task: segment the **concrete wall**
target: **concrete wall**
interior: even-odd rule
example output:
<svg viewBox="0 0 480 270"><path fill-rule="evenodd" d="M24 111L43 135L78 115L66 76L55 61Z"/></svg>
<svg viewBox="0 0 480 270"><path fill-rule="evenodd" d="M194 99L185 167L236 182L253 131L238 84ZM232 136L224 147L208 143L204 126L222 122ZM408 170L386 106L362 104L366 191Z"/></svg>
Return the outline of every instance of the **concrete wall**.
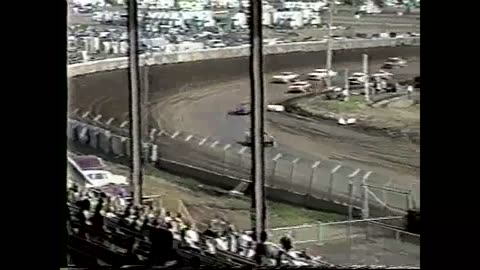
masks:
<svg viewBox="0 0 480 270"><path fill-rule="evenodd" d="M248 45L243 46L217 49L212 49L190 52L155 54L151 65L159 65L199 61L213 59L220 59L242 57L249 55L250 49ZM366 39L338 40L333 42L332 49L338 50L380 47L390 47L406 45L420 45L420 38L404 38L398 39L392 38L390 39ZM101 71L106 71L118 69L123 69L128 67L128 60L125 56L121 58L107 59L103 60L69 65L68 70L68 76L73 77ZM264 46L264 50L265 54L283 54L297 52L303 52L322 51L326 50L326 42L299 42L294 43ZM143 55L140 59L141 66L145 63Z"/></svg>

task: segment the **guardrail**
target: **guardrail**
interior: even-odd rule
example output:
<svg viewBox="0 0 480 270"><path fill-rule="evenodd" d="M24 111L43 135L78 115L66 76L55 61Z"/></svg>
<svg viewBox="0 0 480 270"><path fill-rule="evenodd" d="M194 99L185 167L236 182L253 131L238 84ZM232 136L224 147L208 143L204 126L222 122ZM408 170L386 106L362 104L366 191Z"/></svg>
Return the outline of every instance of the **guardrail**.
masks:
<svg viewBox="0 0 480 270"><path fill-rule="evenodd" d="M154 53L151 60L145 61L144 55L139 56L140 65L145 65L146 61L148 65L160 65L214 59L242 57L248 56L250 52L249 45L242 45L242 46L213 49L207 49L195 51L172 53ZM391 47L408 45L413 46L420 46L420 38L416 37L410 37L407 38L362 39L338 40L332 41L332 50L338 50L381 47ZM119 58L107 59L103 60L74 64L68 66L68 76L73 77L102 71L106 71L118 69L123 69L128 67L128 57L121 57ZM299 52L321 51L327 49L326 42L312 41L310 42L302 42L272 45L268 45L264 47L264 54L281 54Z"/></svg>

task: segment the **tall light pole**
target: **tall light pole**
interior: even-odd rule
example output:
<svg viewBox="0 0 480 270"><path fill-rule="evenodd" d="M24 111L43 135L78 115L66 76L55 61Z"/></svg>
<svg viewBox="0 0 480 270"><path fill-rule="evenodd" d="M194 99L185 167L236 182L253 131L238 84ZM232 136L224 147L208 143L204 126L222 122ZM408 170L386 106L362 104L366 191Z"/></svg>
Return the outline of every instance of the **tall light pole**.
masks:
<svg viewBox="0 0 480 270"><path fill-rule="evenodd" d="M250 0L251 38L250 72L251 84L251 104L252 108L251 119L252 153L252 172L254 188L252 199L252 220L255 225L255 229L257 248L257 254L256 258L258 263L264 254L260 254L258 251L263 250L265 238L266 209L265 196L265 170L264 135L264 125L265 95L263 77L263 47L262 18L262 1L258 1Z"/></svg>
<svg viewBox="0 0 480 270"><path fill-rule="evenodd" d="M130 116L131 150L132 174L133 194L134 204L140 205L142 201L142 191L143 179L141 153L142 148L141 119L141 112L140 108L141 104L141 97L139 89L139 72L138 49L138 28L137 5L137 0L129 0L128 5L128 24L129 46L129 66L130 106Z"/></svg>
<svg viewBox="0 0 480 270"><path fill-rule="evenodd" d="M331 3L335 1L331 0L330 0L330 4L328 10L328 17L329 15L328 22L328 29L327 50L326 64L327 74L327 78L326 82L327 86L327 90L330 89L331 85L331 75L330 77L332 62L332 30L333 22L332 7L333 7Z"/></svg>

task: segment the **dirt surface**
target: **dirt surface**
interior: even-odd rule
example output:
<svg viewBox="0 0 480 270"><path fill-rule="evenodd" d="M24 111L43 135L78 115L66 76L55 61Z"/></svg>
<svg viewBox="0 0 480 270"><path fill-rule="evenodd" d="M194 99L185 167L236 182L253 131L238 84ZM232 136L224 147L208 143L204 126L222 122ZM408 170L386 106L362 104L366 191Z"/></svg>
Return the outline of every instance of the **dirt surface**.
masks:
<svg viewBox="0 0 480 270"><path fill-rule="evenodd" d="M151 112L150 126L171 131L182 130L182 134L190 132L205 137L219 138L222 143L231 143L235 145L244 135L249 126L248 117L227 117L227 112L241 102L249 99L248 58L237 58L177 64L178 65L156 66L150 69ZM312 161L306 168L315 160L340 161L352 168L360 168L390 177L391 183L403 187L411 187L419 184L419 147L408 141L377 136L342 127L329 123L321 123L309 119L274 113L267 113L267 129L275 136L278 146L275 151ZM72 112L76 107L84 112L91 111L93 115L101 113L104 119L115 118L114 125L120 124L128 115L128 78L126 69L77 77L70 80L69 107ZM325 62L325 52L297 53L286 55L266 56L266 81L268 100L274 104L292 96L284 94L287 86L268 84L268 78L276 72L289 70L303 73L312 69L323 67ZM405 47L403 48L382 48L366 50L335 51L333 68L340 71L347 67L353 72L361 70L361 53L369 53L371 68L376 69L387 57L398 56L405 57L411 62L419 58L419 47ZM199 149L176 143L174 149L161 148L165 155L170 153L185 162L195 162L203 167L217 166L218 161L222 159L221 154L217 157L193 152ZM404 74L418 74L419 70L413 66L404 70ZM175 142L169 141L170 147Z"/></svg>

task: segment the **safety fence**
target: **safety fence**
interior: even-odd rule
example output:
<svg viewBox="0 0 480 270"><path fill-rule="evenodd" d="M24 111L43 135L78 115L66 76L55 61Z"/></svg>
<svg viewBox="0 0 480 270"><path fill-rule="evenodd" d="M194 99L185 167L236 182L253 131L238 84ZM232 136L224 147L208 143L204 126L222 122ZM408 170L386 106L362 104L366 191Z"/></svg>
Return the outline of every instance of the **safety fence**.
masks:
<svg viewBox="0 0 480 270"><path fill-rule="evenodd" d="M409 265L419 265L420 251L420 235L407 232L401 229L386 225L385 223L393 222L397 224L403 222L404 218L403 216L391 217L324 223L320 222L298 226L269 229L269 233L271 241L277 241L286 234L290 234L293 239L293 243L298 246L309 246L316 245L325 255L327 261L349 261L356 264L355 256L363 256L366 258L373 255L381 263L391 263L392 258L397 256L396 260L404 260ZM333 251L337 248L342 248L343 252L339 255Z"/></svg>
<svg viewBox="0 0 480 270"><path fill-rule="evenodd" d="M390 178L358 168L352 168L341 163L328 160L313 161L279 152L274 148L266 148L266 184L271 187L325 199L344 204L350 204L363 209L365 216L369 216L369 207L381 208L387 211L399 211L403 212L414 207L419 207L418 201L419 195L417 191L393 186ZM159 160L165 159L205 169L214 173L246 180L250 180L251 165L250 148L238 142L226 143L217 138L200 136L195 134L179 131L171 132L153 129L149 134L149 143L144 144L145 149L149 154L150 161L155 163ZM77 120L72 119L68 120L68 138L115 156L130 156L128 132L126 123L116 123L111 119L105 122L100 122L98 116L93 117L87 113L81 114L77 111Z"/></svg>

